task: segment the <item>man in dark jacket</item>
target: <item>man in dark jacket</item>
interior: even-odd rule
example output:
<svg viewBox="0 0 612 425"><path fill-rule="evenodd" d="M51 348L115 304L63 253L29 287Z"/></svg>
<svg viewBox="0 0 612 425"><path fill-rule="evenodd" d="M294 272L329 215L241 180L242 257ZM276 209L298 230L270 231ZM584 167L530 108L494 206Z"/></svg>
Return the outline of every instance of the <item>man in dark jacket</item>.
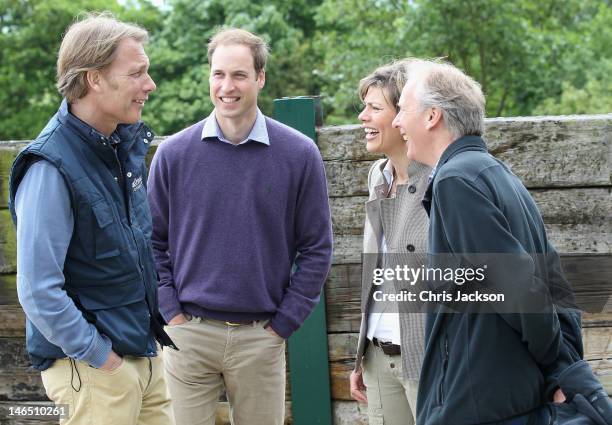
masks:
<svg viewBox="0 0 612 425"><path fill-rule="evenodd" d="M148 73L149 61L143 49L148 33L142 28L117 21L111 16L89 16L71 26L63 39L58 58L58 87L65 100L35 141L26 147L15 160L10 177L10 209L17 228L17 289L20 302L26 314L26 345L33 366L40 371L46 392L51 400L65 409L62 424L174 425L161 359L157 354L156 338L161 345L173 344L165 333L158 310L156 275L150 239L152 226L146 195L146 166L144 160L154 134L138 120L148 96L156 87Z"/></svg>
<svg viewBox="0 0 612 425"><path fill-rule="evenodd" d="M408 144L408 157L435 168L423 203L430 216L428 251L434 262L450 256L463 262L474 258L474 253L506 267L502 272L487 271L487 283L500 290L512 302L495 306L484 312L468 314L460 308L457 313L449 313L448 305L436 308L427 318L425 355L418 395L417 420L418 425L527 424L549 424L547 401L564 399L556 380L560 372L583 356L579 313L570 309L559 310L548 291L553 281L562 288L567 285L561 274L558 256L548 240L540 212L525 187L506 165L489 155L483 138L485 99L478 84L449 63L415 60L399 103L400 110L394 121ZM459 290L468 291L468 283Z"/></svg>

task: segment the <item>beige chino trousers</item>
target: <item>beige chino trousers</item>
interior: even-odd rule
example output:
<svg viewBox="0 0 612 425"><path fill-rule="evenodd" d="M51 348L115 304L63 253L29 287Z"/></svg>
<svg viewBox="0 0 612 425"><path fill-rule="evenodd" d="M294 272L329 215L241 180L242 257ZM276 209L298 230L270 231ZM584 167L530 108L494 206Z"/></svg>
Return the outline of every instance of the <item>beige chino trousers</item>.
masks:
<svg viewBox="0 0 612 425"><path fill-rule="evenodd" d="M231 326L219 321L196 318L191 318L188 322L179 325L167 326L165 330L180 350L164 352L166 379L171 396L177 425L214 425L218 400L224 386L230 406L230 419L233 425L280 425L284 424L285 406L285 340L264 329L265 321L239 326Z"/></svg>
<svg viewBox="0 0 612 425"><path fill-rule="evenodd" d="M68 417L60 420L60 425L175 425L168 392L164 379L163 363L158 352L158 356L149 358L125 356L120 366L113 371L107 372L91 367L86 362L72 360L67 358L56 360L51 367L41 372L42 380L48 397L56 404L68 404L69 413Z"/></svg>
<svg viewBox="0 0 612 425"><path fill-rule="evenodd" d="M363 361L363 378L367 391L369 425L414 425L416 421L416 406L418 390L418 381L403 379L401 355L391 356L384 354L381 348L369 343Z"/></svg>

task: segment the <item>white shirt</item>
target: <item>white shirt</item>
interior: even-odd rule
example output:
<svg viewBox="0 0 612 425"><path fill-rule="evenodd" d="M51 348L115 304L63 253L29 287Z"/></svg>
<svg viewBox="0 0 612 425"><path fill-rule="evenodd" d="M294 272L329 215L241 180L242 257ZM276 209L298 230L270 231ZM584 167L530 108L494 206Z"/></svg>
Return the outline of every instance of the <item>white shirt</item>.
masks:
<svg viewBox="0 0 612 425"><path fill-rule="evenodd" d="M372 312L368 316L367 338L371 340L375 337L379 340L392 343L401 346L399 313L395 312ZM394 171L390 161L388 161L383 171L383 175L390 191L394 178ZM383 233L382 237L380 251L383 255L387 253L387 246L385 237Z"/></svg>

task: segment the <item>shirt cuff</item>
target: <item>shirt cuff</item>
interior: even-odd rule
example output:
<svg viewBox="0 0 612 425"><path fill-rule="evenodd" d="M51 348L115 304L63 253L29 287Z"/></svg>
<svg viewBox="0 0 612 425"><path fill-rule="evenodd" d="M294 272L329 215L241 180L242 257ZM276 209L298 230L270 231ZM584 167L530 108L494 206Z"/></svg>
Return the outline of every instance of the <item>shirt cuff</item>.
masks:
<svg viewBox="0 0 612 425"><path fill-rule="evenodd" d="M94 328L95 335L91 345L81 358L76 359L84 361L96 368L100 368L107 360L112 350L112 343L110 339L104 335L101 334Z"/></svg>

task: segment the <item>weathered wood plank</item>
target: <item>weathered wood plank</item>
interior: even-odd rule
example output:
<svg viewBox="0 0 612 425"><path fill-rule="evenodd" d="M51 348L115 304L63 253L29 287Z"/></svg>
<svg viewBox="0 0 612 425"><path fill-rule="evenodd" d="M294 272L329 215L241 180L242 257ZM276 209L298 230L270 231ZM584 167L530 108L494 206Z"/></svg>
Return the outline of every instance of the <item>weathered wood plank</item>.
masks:
<svg viewBox="0 0 612 425"><path fill-rule="evenodd" d="M612 327L612 312L607 312L603 313L584 313L582 317L582 328L601 327Z"/></svg>
<svg viewBox="0 0 612 425"><path fill-rule="evenodd" d="M547 227L548 235L558 252L565 254L581 253L606 254L612 252L612 231L608 223L582 224L564 224L548 223ZM363 222L359 225L360 219L356 216L350 220L354 221L346 227L339 226L338 230L347 233L341 234L335 234L333 260L334 264L348 264L360 262L362 247L362 236L356 230L363 226ZM14 228L10 221L10 217L7 210L0 210L0 273L16 273L16 249L14 233ZM3 230L5 243L1 244Z"/></svg>
<svg viewBox="0 0 612 425"><path fill-rule="evenodd" d="M332 397L336 400L351 400L349 385L349 376L354 364L358 336L357 332L348 334L336 334L330 335L328 340L332 389ZM585 343L585 356L604 385L608 393L612 395L612 351L610 351L610 341L612 337L612 328L592 328L583 330L583 336ZM607 352L603 349L607 345Z"/></svg>
<svg viewBox="0 0 612 425"><path fill-rule="evenodd" d="M369 170L374 161L361 161L337 160L324 162L328 186L328 193L330 198L337 197L358 196L367 195L367 179Z"/></svg>
<svg viewBox="0 0 612 425"><path fill-rule="evenodd" d="M563 265L567 278L574 286L579 306L589 306L589 311L603 311L607 313L584 315L583 327L612 326L612 298L607 305L603 305L609 293L612 289L610 281L605 278L610 275L610 256L607 262L607 269L603 269L601 265L602 257L562 257ZM329 333L355 332L359 330L361 307L360 299L361 289L361 264L335 264L331 269L326 284L327 323ZM0 275L0 337L24 336L24 315L18 304L15 286L15 275Z"/></svg>
<svg viewBox="0 0 612 425"><path fill-rule="evenodd" d="M612 280L610 276L612 272L612 256L600 257L565 256L561 258L565 276L574 288L577 304L590 312L599 314L584 314L583 327L612 326L612 298L610 294L612 290ZM358 332L359 328L361 309L360 299L361 295L361 264L337 264L332 267L326 283L326 296L328 333Z"/></svg>
<svg viewBox="0 0 612 425"><path fill-rule="evenodd" d="M610 153L611 142L612 114L598 116L568 117L538 117L506 119L502 118L493 120L488 123L485 136L489 142L489 149L492 154L509 164L517 175L530 187L597 186L611 184L612 157Z"/></svg>
<svg viewBox="0 0 612 425"><path fill-rule="evenodd" d="M339 197L344 197L363 196L367 195L367 178L369 170L374 162L370 161L334 160L324 162L327 177L329 194L330 198ZM522 179L523 182L527 188L535 192L544 188L547 190L569 188L578 189L579 184L569 185L562 182L548 181L542 181L538 186L534 180L532 182ZM608 189L608 196L610 196L610 184L602 183L598 185L593 184L588 186L586 182L579 182L588 187ZM513 172L521 177L518 172L513 168ZM577 216L579 217L583 216L583 212ZM523 167L528 169L527 164ZM549 172L553 173L554 169Z"/></svg>
<svg viewBox="0 0 612 425"><path fill-rule="evenodd" d="M12 221L9 209L0 209L0 273L14 273L16 270L16 239L15 228Z"/></svg>
<svg viewBox="0 0 612 425"><path fill-rule="evenodd" d="M16 274L0 274L0 306L5 305L17 305L18 301L16 287Z"/></svg>
<svg viewBox="0 0 612 425"><path fill-rule="evenodd" d="M486 119L486 135L491 153L507 162L528 187L551 187L608 186L612 183L610 173L612 158L610 154L612 114L592 116L507 118ZM365 180L369 164L380 156L367 154L363 132L359 125L321 127L318 131L319 148L326 162L331 196L342 196L364 194ZM8 173L9 157L27 142L0 142L0 150L11 151L6 161L0 160L0 167ZM353 161L355 171L349 171L347 161ZM161 143L165 137L156 137L154 145ZM154 146L149 155L149 160L155 151ZM2 179L4 186L7 179Z"/></svg>
<svg viewBox="0 0 612 425"><path fill-rule="evenodd" d="M603 186L609 186L611 182L610 172L612 161L610 153L612 114L594 116L493 118L485 120L485 134L490 152L501 160L507 162L528 187ZM365 140L363 131L359 125L343 125L345 126L325 127L318 130L318 145L325 160L330 161L348 160L371 161L379 157L369 154L365 149Z"/></svg>
<svg viewBox="0 0 612 425"><path fill-rule="evenodd" d="M558 224L553 223L546 225L547 232L549 239L556 249L561 254L610 254L612 251L612 233L608 224L578 224L574 225ZM358 234L335 234L334 241L333 264L351 264L361 262L362 244L362 236Z"/></svg>
<svg viewBox="0 0 612 425"><path fill-rule="evenodd" d="M326 282L326 288L327 324L329 333L348 332L359 332L361 317L361 303L360 299L361 289L361 265L347 264L345 265L336 265L332 266Z"/></svg>
<svg viewBox="0 0 612 425"><path fill-rule="evenodd" d="M44 400L45 396L38 372L28 368L28 361L23 338L0 338L0 400ZM337 400L350 400L350 395L348 385L348 377L353 367L357 344L358 332L329 334L328 339L332 399ZM591 362L598 375L602 376L606 384L607 391L612 393L612 347L612 327L605 327L599 328L592 327L583 329L583 333L585 352L584 358Z"/></svg>
<svg viewBox="0 0 612 425"><path fill-rule="evenodd" d="M567 189L532 190L531 193L535 200L546 224L583 225L595 225L593 232L602 228L610 240L612 240L612 222L609 217L612 210L612 188L569 188ZM352 197L336 197L330 199L334 234L339 235L357 235L362 234L365 220L365 211L364 206L368 196L354 196Z"/></svg>
<svg viewBox="0 0 612 425"><path fill-rule="evenodd" d="M0 305L0 337L25 337L25 315L22 309L19 305Z"/></svg>

